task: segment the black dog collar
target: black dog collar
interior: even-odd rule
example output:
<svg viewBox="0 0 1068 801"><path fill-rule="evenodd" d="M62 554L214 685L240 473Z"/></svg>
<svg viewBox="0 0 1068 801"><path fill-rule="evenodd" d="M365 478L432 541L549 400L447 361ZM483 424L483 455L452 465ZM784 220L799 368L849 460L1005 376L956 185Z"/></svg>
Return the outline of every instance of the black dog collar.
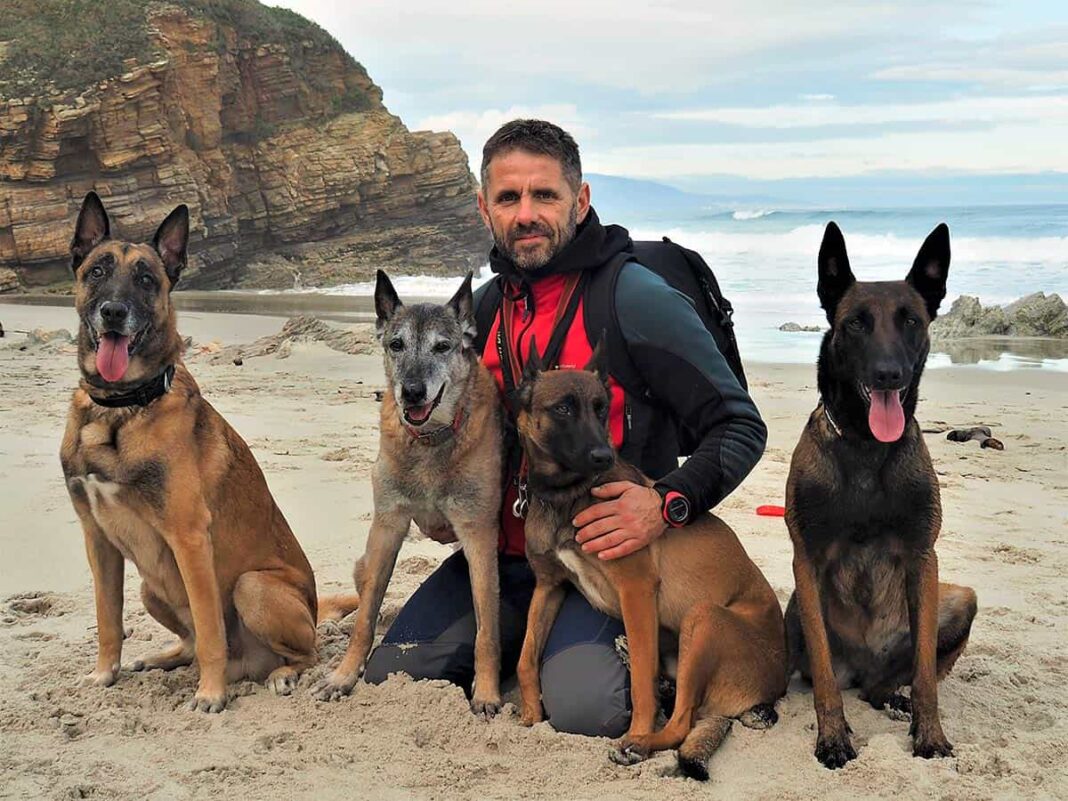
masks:
<svg viewBox="0 0 1068 801"><path fill-rule="evenodd" d="M92 393L88 393L92 401L98 405L111 408L135 406L146 406L159 397L167 393L170 389L176 369L174 365L170 365L154 378L136 388L130 392L102 397L95 397Z"/></svg>

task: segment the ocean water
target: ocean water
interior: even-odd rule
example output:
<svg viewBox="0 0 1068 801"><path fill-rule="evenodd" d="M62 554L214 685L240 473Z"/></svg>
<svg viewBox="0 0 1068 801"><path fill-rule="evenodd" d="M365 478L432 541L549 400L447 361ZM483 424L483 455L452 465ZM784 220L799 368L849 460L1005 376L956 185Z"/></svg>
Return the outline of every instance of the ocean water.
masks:
<svg viewBox="0 0 1068 801"><path fill-rule="evenodd" d="M646 217L627 224L634 239L656 239L664 236L700 252L716 273L723 291L734 305L736 327L743 359L758 361L813 363L819 348L820 333L781 333L777 327L789 321L805 325L827 324L816 297L817 255L826 222L835 220L844 234L853 272L860 281L904 279L925 236L941 221L950 226L952 257L944 311L961 294L978 296L984 305L1006 303L1033 292L1057 293L1068 300L1068 205L888 209L781 210L770 208L699 209L663 220ZM933 368L973 362L990 369L1041 368L1068 371L1068 344L998 343L933 353L928 365ZM394 281L400 296L448 297L458 285L459 278L399 277ZM371 295L373 284L355 284L320 290L328 294ZM491 277L487 269L482 270L476 284Z"/></svg>

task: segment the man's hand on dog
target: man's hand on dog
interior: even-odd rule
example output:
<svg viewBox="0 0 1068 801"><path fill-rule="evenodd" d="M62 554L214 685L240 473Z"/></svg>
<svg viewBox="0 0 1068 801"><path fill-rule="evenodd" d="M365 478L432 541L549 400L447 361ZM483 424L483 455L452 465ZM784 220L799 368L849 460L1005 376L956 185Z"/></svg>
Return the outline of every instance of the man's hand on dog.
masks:
<svg viewBox="0 0 1068 801"><path fill-rule="evenodd" d="M661 496L652 488L625 481L618 481L593 488L591 495L603 501L586 508L572 522L577 529L576 538L585 553L596 553L600 559L615 559L635 552L646 546L663 533L667 527L661 512Z"/></svg>

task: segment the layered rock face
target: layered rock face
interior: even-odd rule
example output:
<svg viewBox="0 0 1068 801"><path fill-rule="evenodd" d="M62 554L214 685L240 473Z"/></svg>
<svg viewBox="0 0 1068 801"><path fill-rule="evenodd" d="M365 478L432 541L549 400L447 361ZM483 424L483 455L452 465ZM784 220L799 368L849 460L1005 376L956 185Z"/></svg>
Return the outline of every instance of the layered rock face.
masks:
<svg viewBox="0 0 1068 801"><path fill-rule="evenodd" d="M456 137L449 133L411 132L382 105L381 89L338 45L311 39L273 43L248 39L238 29L176 5L148 5L148 32L160 56L150 63L127 62L124 74L60 96L0 99L0 268L13 268L23 289L69 280L68 245L82 197L92 188L100 194L112 218L114 234L144 241L176 204L187 203L192 215L191 261L182 285L191 287L323 285L370 278L378 267L394 272L458 274L484 262L490 242L474 207L475 182Z"/></svg>

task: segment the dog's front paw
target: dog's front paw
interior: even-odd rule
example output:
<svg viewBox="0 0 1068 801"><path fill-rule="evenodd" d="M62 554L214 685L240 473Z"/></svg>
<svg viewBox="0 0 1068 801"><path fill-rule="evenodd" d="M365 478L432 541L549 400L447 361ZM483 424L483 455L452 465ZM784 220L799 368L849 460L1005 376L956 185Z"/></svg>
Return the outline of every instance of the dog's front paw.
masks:
<svg viewBox="0 0 1068 801"><path fill-rule="evenodd" d="M299 675L297 671L291 666L282 666L271 672L266 681L266 686L272 694L280 696L289 696L297 686Z"/></svg>
<svg viewBox="0 0 1068 801"><path fill-rule="evenodd" d="M953 746L943 734L939 733L938 735L927 737L914 736L913 747L913 756L920 757L926 759L950 757L953 756Z"/></svg>
<svg viewBox="0 0 1068 801"><path fill-rule="evenodd" d="M520 724L526 727L530 727L545 720L542 707L540 700L534 703L529 703L523 702L520 717Z"/></svg>
<svg viewBox="0 0 1068 801"><path fill-rule="evenodd" d="M475 696L470 702L471 710L476 716L486 720L493 718L500 712L501 706L500 697L494 698L481 699Z"/></svg>
<svg viewBox="0 0 1068 801"><path fill-rule="evenodd" d="M847 730L837 735L818 738L815 753L816 758L828 769L837 769L842 767L848 762L856 758L857 754L851 742Z"/></svg>
<svg viewBox="0 0 1068 801"><path fill-rule="evenodd" d="M642 743L634 738L625 736L617 743L615 748L609 752L609 759L618 765L629 766L643 761L649 757L649 749Z"/></svg>
<svg viewBox="0 0 1068 801"><path fill-rule="evenodd" d="M101 669L99 668L81 678L80 682L81 686L88 687L110 687L116 682L118 675L118 668L116 667Z"/></svg>
<svg viewBox="0 0 1068 801"><path fill-rule="evenodd" d="M326 702L338 700L350 694L359 676L352 676L340 675L335 671L311 687L309 691L313 698Z"/></svg>
<svg viewBox="0 0 1068 801"><path fill-rule="evenodd" d="M225 691L219 692L208 691L198 688L197 692L187 705L187 709L191 711L198 711L208 713L218 713L224 710L227 704L227 697Z"/></svg>

